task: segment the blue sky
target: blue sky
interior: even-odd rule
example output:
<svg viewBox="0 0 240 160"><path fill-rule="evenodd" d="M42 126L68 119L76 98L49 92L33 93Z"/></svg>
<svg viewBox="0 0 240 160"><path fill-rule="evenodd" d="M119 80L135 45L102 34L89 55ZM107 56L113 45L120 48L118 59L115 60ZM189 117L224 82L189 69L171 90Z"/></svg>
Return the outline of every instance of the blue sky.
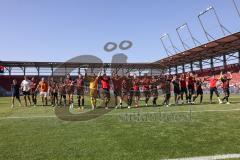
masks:
<svg viewBox="0 0 240 160"><path fill-rule="evenodd" d="M235 32L239 31L240 25L240 20L234 7L232 0L0 0L0 60L35 61L65 61L73 57L80 55L89 54L94 55L100 58L105 62L110 62L114 54L123 53L127 55L129 62L151 62L167 56L160 42L160 36L165 33L169 33L175 45L181 50L183 49L177 36L175 28L186 22L188 23L194 35L199 41L203 43L207 42L199 23L197 16L200 12L204 10L210 5L214 6L219 16L221 21L231 32ZM119 43L123 40L131 40L133 43L133 47L127 51L115 50L114 52L108 53L103 50L104 44L109 41ZM221 37L222 35L218 26L215 17L210 13L202 17L207 30L217 38ZM183 37L190 46L193 46L187 33L183 30ZM240 0L236 0L238 6L240 7ZM166 45L169 46L166 38Z"/></svg>

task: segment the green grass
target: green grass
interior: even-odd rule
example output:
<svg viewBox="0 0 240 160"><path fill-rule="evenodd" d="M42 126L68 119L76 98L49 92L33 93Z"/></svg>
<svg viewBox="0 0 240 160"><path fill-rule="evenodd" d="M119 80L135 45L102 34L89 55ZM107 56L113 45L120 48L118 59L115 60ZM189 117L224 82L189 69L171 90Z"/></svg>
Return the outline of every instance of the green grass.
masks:
<svg viewBox="0 0 240 160"><path fill-rule="evenodd" d="M186 157L233 153L240 153L240 109L240 96L232 96L231 101L234 102L230 105L207 104L208 97L205 96L206 102L202 105L189 105L175 106L167 108L161 107L144 107L136 109L115 109L103 116L87 121L63 121L55 117L54 110L51 106L44 108L39 106L35 108L23 107L10 108L10 98L0 97L0 160L12 159L25 160L43 159L60 160L70 160L74 159L93 160L97 159L102 160L124 159L135 160L146 159L152 160L157 159ZM181 114L185 111L189 111L190 107L192 111L192 119L181 121L149 121L145 122L127 121L120 121L119 114L134 113L163 112ZM79 109L75 109L74 113L80 113ZM87 101L88 108L86 111L90 109L88 98ZM163 102L160 97L158 103ZM37 116L50 116L44 118ZM212 110L220 110L219 112Z"/></svg>

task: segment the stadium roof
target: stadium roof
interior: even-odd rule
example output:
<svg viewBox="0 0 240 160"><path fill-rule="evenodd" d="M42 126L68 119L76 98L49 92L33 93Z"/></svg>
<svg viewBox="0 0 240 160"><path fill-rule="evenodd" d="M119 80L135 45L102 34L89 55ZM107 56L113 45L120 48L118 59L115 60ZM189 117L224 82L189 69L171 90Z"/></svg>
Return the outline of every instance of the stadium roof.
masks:
<svg viewBox="0 0 240 160"><path fill-rule="evenodd" d="M233 34L219 39L202 45L185 51L176 54L160 60L153 63L158 64L160 64L168 68L190 63L192 62L196 62L202 60L209 59L212 57L222 56L224 54L230 54L236 52L240 50L240 32L238 32Z"/></svg>
<svg viewBox="0 0 240 160"><path fill-rule="evenodd" d="M99 68L103 67L110 68L114 68L133 69L164 69L165 67L160 64L148 63L87 63L69 62L30 62L12 61L0 61L0 65L6 67L32 67L51 68Z"/></svg>

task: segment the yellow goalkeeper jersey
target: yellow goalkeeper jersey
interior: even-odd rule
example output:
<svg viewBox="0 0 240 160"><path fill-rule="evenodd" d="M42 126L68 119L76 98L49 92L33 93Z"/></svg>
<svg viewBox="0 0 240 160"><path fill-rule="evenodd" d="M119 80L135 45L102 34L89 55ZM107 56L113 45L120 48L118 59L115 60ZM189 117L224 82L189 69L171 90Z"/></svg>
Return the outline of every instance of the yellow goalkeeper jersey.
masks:
<svg viewBox="0 0 240 160"><path fill-rule="evenodd" d="M89 88L93 90L97 90L98 88L98 78L96 78L90 77L92 78L88 78L90 84Z"/></svg>

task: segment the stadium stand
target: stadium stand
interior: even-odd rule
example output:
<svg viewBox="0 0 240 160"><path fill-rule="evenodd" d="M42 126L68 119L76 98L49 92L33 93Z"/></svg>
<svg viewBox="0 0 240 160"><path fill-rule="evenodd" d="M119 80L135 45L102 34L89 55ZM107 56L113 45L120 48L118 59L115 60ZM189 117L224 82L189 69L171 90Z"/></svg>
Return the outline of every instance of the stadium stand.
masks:
<svg viewBox="0 0 240 160"><path fill-rule="evenodd" d="M230 71L232 74L233 78L230 83L232 93L239 93L240 89L240 83L239 81L240 77L239 66L237 65L229 65L224 68L225 67L216 67L213 69L208 69L198 70L194 72L201 78L206 79L213 74L214 74L218 77L219 76L221 71L226 72L226 71ZM16 76L11 76L1 75L0 78L1 79L0 84L0 92L2 93L2 97L3 96L11 95L11 84L14 78L15 79L19 82L20 84L23 79L23 76L18 75ZM203 91L204 89L206 93L210 89L208 88L208 84L207 81L203 87ZM38 80L41 78L38 76L28 75L29 78L34 77L38 79ZM44 78L48 79L48 76L42 76L41 77L46 77ZM77 77L73 77L74 79Z"/></svg>

